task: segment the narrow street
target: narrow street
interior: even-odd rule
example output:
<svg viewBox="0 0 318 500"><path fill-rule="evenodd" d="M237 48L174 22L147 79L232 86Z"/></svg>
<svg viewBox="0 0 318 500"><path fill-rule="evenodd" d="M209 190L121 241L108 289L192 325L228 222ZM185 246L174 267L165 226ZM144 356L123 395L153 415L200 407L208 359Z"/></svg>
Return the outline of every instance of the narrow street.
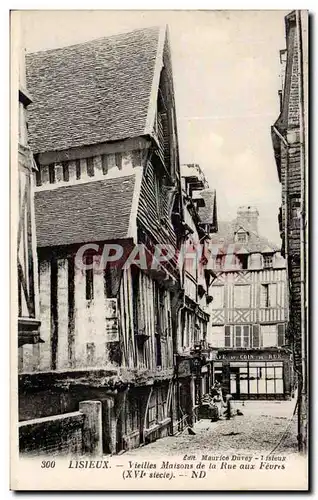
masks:
<svg viewBox="0 0 318 500"><path fill-rule="evenodd" d="M145 457L154 456L175 455L198 452L201 454L218 451L227 452L237 452L252 451L269 453L273 452L282 454L297 453L296 428L296 419L292 417L296 400L292 399L291 401L252 401L240 402L236 402L236 407L242 411L243 416L237 416L229 420L223 419L213 423L205 419L196 423L194 427L195 435L189 435L187 429L178 435L164 438L143 447L127 452L124 456L132 456Z"/></svg>

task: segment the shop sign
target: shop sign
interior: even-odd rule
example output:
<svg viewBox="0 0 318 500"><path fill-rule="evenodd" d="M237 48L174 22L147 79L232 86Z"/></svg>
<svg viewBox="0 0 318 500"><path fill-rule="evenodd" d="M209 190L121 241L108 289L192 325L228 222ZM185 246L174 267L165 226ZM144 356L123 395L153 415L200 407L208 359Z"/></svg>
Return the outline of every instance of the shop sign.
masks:
<svg viewBox="0 0 318 500"><path fill-rule="evenodd" d="M286 353L274 352L259 352L261 353L256 352L252 353L242 352L235 353L231 352L221 352L223 353L218 352L216 360L243 361L259 361L278 360L283 361L281 360L287 359L288 355Z"/></svg>

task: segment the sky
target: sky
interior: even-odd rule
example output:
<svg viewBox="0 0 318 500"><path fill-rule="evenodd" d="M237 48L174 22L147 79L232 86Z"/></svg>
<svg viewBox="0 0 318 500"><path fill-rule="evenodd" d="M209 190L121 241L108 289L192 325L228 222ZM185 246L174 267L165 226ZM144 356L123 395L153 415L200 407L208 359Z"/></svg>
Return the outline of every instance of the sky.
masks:
<svg viewBox="0 0 318 500"><path fill-rule="evenodd" d="M176 105L180 158L181 163L199 163L211 187L217 190L218 220L234 219L238 206L247 205L257 206L259 212L259 232L273 242L280 244L277 216L281 200L281 189L278 179L270 135L270 127L277 119L279 112L278 91L281 87L279 51L285 47L284 18L288 11L131 11L22 11L23 44L28 52L51 49L148 26L168 24L170 36Z"/></svg>

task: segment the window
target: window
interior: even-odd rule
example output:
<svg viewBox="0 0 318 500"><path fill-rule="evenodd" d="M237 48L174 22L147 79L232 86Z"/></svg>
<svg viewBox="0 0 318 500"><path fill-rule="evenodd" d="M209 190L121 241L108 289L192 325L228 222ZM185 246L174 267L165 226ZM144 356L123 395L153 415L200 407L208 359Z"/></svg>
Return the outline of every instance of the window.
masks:
<svg viewBox="0 0 318 500"><path fill-rule="evenodd" d="M246 243L247 241L247 233L244 231L241 230L236 233L236 241L240 243Z"/></svg>
<svg viewBox="0 0 318 500"><path fill-rule="evenodd" d="M120 153L115 153L115 161L116 165L119 170L122 170L122 154Z"/></svg>
<svg viewBox="0 0 318 500"><path fill-rule="evenodd" d="M264 267L265 269L272 268L273 266L273 255L264 255L263 257Z"/></svg>
<svg viewBox="0 0 318 500"><path fill-rule="evenodd" d="M68 162L64 162L62 163L63 173L63 180L66 182L70 181L69 180L69 166Z"/></svg>
<svg viewBox="0 0 318 500"><path fill-rule="evenodd" d="M239 262L241 270L242 269L248 269L248 254L240 254L242 255L237 255L237 258Z"/></svg>
<svg viewBox="0 0 318 500"><path fill-rule="evenodd" d="M283 367L281 362L273 363L269 363L269 361L266 365L266 392L269 394L281 394L284 392L283 387Z"/></svg>
<svg viewBox="0 0 318 500"><path fill-rule="evenodd" d="M224 347L247 348L252 347L252 341L254 341L254 335L256 335L256 332L254 332L254 325L253 327L253 331L251 325L234 325L236 326L227 325L225 326L224 343ZM217 335L217 340L221 332L216 331ZM221 344L216 347L222 347L220 340L217 341ZM215 344L213 341L213 347ZM255 344L257 343L255 340Z"/></svg>
<svg viewBox="0 0 318 500"><path fill-rule="evenodd" d="M235 328L235 347L239 348L244 347L242 348L246 348L250 347L250 326L248 325L236 325Z"/></svg>
<svg viewBox="0 0 318 500"><path fill-rule="evenodd" d="M249 362L249 394L284 394L283 373L283 362Z"/></svg>
<svg viewBox="0 0 318 500"><path fill-rule="evenodd" d="M261 286L260 303L260 307L263 308L276 307L277 305L277 285L278 284L275 283L271 284L262 284Z"/></svg>
<svg viewBox="0 0 318 500"><path fill-rule="evenodd" d="M250 306L250 285L236 285L234 288L234 307L237 308L249 308Z"/></svg>
<svg viewBox="0 0 318 500"><path fill-rule="evenodd" d="M261 329L262 347L277 347L277 325L273 324L275 325L261 325Z"/></svg>
<svg viewBox="0 0 318 500"><path fill-rule="evenodd" d="M212 295L213 299L212 304L213 309L223 309L224 307L224 286L216 286L212 288Z"/></svg>

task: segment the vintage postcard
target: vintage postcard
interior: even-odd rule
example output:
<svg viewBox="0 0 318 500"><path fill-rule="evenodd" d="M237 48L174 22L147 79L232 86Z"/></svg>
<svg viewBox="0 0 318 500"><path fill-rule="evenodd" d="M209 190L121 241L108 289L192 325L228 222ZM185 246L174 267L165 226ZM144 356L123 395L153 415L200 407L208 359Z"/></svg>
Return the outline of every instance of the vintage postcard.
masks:
<svg viewBox="0 0 318 500"><path fill-rule="evenodd" d="M11 180L12 237L11 410L11 490L308 490L308 340L307 336L308 150L308 11L63 11L11 11Z"/></svg>

